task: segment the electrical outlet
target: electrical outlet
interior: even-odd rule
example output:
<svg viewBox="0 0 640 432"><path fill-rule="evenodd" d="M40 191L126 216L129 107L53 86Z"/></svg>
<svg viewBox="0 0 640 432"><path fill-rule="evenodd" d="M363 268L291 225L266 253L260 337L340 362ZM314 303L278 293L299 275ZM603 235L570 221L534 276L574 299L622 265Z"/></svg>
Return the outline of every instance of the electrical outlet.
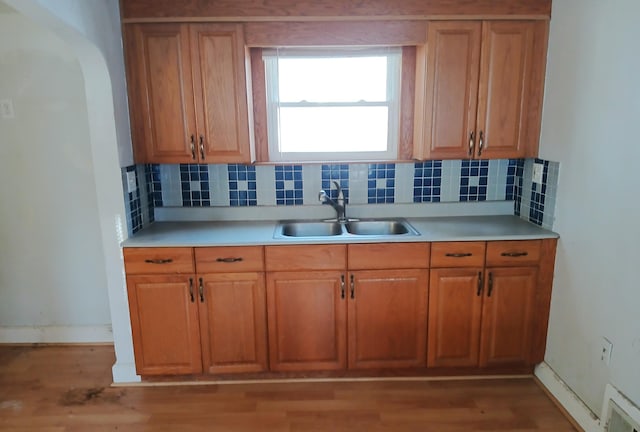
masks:
<svg viewBox="0 0 640 432"><path fill-rule="evenodd" d="M127 189L128 193L132 193L136 191L137 190L136 177L136 173L133 171L129 171L131 172L126 172L127 185Z"/></svg>
<svg viewBox="0 0 640 432"><path fill-rule="evenodd" d="M11 99L3 99L1 100L0 101L0 118L5 119L11 119L15 118L15 114L12 101Z"/></svg>
<svg viewBox="0 0 640 432"><path fill-rule="evenodd" d="M612 352L612 348L613 348L612 344L607 338L603 338L602 340L601 347L601 361L608 365L610 364Z"/></svg>
<svg viewBox="0 0 640 432"><path fill-rule="evenodd" d="M534 163L533 166L533 182L538 184L542 184L543 182L543 177L544 165L539 163Z"/></svg>

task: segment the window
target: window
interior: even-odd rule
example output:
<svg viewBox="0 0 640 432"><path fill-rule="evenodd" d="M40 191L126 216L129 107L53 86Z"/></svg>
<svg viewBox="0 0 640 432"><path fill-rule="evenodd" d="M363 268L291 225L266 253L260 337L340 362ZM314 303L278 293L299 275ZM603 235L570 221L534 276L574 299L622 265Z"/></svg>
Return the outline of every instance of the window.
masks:
<svg viewBox="0 0 640 432"><path fill-rule="evenodd" d="M400 48L370 49L280 49L266 50L262 53L265 64L267 109L267 126L269 157L270 161L387 160L397 160L400 86L402 52Z"/></svg>

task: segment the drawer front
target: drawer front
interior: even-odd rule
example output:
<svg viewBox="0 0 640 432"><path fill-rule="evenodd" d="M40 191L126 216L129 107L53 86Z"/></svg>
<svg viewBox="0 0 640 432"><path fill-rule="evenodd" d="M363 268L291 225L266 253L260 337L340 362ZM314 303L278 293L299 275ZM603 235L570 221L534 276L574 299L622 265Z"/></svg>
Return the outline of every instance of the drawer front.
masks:
<svg viewBox="0 0 640 432"><path fill-rule="evenodd" d="M264 270L264 248L260 246L245 246L243 247L205 247L195 248L195 259L197 272L201 274L208 273L259 272Z"/></svg>
<svg viewBox="0 0 640 432"><path fill-rule="evenodd" d="M537 265L540 259L541 249L541 240L523 240L521 241L502 241L488 242L486 258L487 266L509 266L532 265Z"/></svg>
<svg viewBox="0 0 640 432"><path fill-rule="evenodd" d="M353 270L364 269L409 269L428 268L429 264L429 253L430 247L428 243L375 243L371 244L348 244L348 268Z"/></svg>
<svg viewBox="0 0 640 432"><path fill-rule="evenodd" d="M139 274L176 274L181 273L186 274L195 272L192 248L124 248L123 252L126 272L128 275Z"/></svg>
<svg viewBox="0 0 640 432"><path fill-rule="evenodd" d="M432 243L431 250L431 268L481 267L484 266L485 258L485 242L438 242Z"/></svg>
<svg viewBox="0 0 640 432"><path fill-rule="evenodd" d="M342 270L346 269L346 245L293 245L289 246L269 246L265 247L265 265L267 271L288 271L311 270Z"/></svg>

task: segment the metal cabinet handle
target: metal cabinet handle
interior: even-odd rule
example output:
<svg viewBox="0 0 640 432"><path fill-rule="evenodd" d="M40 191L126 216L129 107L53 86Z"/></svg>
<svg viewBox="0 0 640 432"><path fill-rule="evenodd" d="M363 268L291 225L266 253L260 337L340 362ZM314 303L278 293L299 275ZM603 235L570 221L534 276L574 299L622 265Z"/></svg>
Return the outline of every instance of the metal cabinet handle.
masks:
<svg viewBox="0 0 640 432"><path fill-rule="evenodd" d="M476 296L481 296L483 288L483 281L482 272L478 272L478 277L477 292Z"/></svg>
<svg viewBox="0 0 640 432"><path fill-rule="evenodd" d="M217 262L226 263L232 263L244 261L242 257L228 257L226 258L217 258L216 260Z"/></svg>
<svg viewBox="0 0 640 432"><path fill-rule="evenodd" d="M203 140L203 135L200 135L199 140L199 145L201 160L204 161L205 159L205 154Z"/></svg>
<svg viewBox="0 0 640 432"><path fill-rule="evenodd" d="M506 257L518 257L527 256L528 254L528 252L503 252L501 255L501 256Z"/></svg>
<svg viewBox="0 0 640 432"><path fill-rule="evenodd" d="M341 299L344 299L345 297L345 276L343 275L341 275Z"/></svg>
<svg viewBox="0 0 640 432"><path fill-rule="evenodd" d="M147 259L146 258L145 263L156 264L165 264L172 263L173 261L173 259Z"/></svg>
<svg viewBox="0 0 640 432"><path fill-rule="evenodd" d="M355 299L355 286L354 275L350 275L350 297L351 299Z"/></svg>
<svg viewBox="0 0 640 432"><path fill-rule="evenodd" d="M191 135L190 138L190 148L193 161L194 160L196 160L195 142L195 138L194 135Z"/></svg>
<svg viewBox="0 0 640 432"><path fill-rule="evenodd" d="M479 156L481 156L484 148L484 136L483 131L480 131L479 136L478 155Z"/></svg>
<svg viewBox="0 0 640 432"><path fill-rule="evenodd" d="M470 132L469 143L469 147L468 156L471 157L473 156L475 144L475 134L472 130L472 132Z"/></svg>
<svg viewBox="0 0 640 432"><path fill-rule="evenodd" d="M493 279L492 272L489 272L488 290L488 294L487 297L491 297L491 296L493 289Z"/></svg>
<svg viewBox="0 0 640 432"><path fill-rule="evenodd" d="M193 304L195 301L193 289L193 278L189 278L189 290L190 300Z"/></svg>
<svg viewBox="0 0 640 432"><path fill-rule="evenodd" d="M450 257L459 258L472 256L474 254L470 253L446 253L445 256Z"/></svg>
<svg viewBox="0 0 640 432"><path fill-rule="evenodd" d="M203 282L203 278L199 278L199 292L200 302L203 303L204 303L204 295Z"/></svg>

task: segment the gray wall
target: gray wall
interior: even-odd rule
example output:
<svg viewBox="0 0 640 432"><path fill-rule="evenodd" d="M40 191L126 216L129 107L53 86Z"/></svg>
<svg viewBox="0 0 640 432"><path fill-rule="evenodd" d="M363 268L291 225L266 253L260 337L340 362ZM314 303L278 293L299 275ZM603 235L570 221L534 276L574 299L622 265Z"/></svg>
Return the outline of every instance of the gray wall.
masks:
<svg viewBox="0 0 640 432"><path fill-rule="evenodd" d="M640 263L640 206L638 202L638 162L640 158L640 136L638 127L640 119L640 29L636 21L640 13L640 3L636 0L554 0L553 6L540 156L561 163L554 228L560 235L546 361L596 414L600 413L605 385L610 382L636 403L640 404L640 292L637 267ZM602 336L613 342L613 352L610 367L599 360Z"/></svg>

